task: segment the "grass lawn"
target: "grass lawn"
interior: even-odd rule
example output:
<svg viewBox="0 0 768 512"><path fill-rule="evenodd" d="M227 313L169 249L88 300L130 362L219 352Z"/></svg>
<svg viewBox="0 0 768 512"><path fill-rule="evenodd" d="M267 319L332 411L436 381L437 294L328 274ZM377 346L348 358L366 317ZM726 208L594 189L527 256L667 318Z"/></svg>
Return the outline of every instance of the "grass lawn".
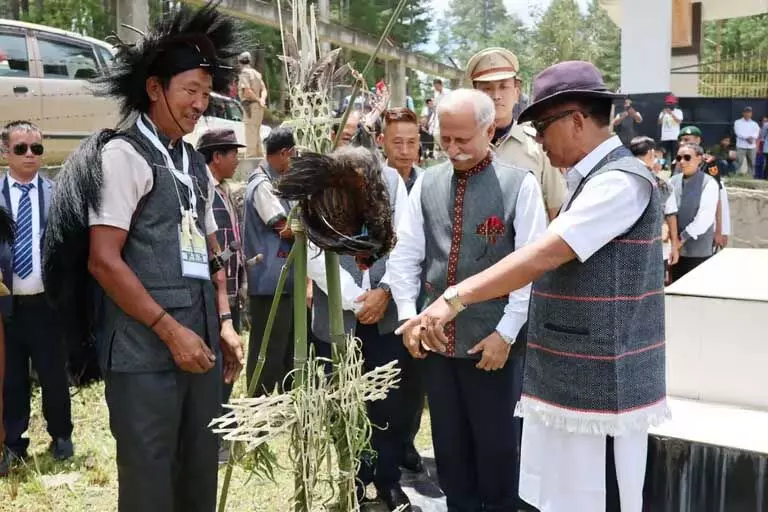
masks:
<svg viewBox="0 0 768 512"><path fill-rule="evenodd" d="M72 404L75 427L74 436L76 455L71 461L55 462L46 451L50 441L42 416L39 388L35 390L29 436L31 440L30 456L25 466L14 469L8 477L0 480L0 512L107 512L117 510L117 473L115 461L115 445L109 429L107 407L104 399L103 382L73 391ZM275 473L275 482L254 477L246 470L236 466L230 487L227 509L231 511L287 512L292 509L293 480L287 455L288 438L274 442L272 446L282 468ZM425 413L417 442L418 449L431 447L428 417ZM245 379L242 375L234 396L241 396ZM219 474L219 485L223 479L225 469L222 465Z"/></svg>

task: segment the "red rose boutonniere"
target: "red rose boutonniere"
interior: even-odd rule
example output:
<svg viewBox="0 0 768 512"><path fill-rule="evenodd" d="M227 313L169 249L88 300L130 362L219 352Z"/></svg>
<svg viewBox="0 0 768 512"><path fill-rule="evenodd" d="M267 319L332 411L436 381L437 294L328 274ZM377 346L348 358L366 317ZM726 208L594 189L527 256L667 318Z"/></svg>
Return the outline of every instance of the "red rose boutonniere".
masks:
<svg viewBox="0 0 768 512"><path fill-rule="evenodd" d="M497 237L503 236L506 230L506 226L500 218L496 216L491 216L477 226L476 230L476 234L486 238L488 243L495 245Z"/></svg>

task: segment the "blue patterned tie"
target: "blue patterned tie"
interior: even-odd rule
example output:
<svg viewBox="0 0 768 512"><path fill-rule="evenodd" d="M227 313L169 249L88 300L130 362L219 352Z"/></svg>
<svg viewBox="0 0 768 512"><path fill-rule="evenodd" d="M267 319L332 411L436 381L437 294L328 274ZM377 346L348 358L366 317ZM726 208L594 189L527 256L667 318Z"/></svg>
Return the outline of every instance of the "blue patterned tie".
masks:
<svg viewBox="0 0 768 512"><path fill-rule="evenodd" d="M22 279L27 278L32 272L33 267L32 256L32 207L29 195L30 190L34 187L33 183L24 184L14 183L14 187L20 189L22 194L19 201L18 210L16 218L16 237L14 247L14 255L13 264L15 273Z"/></svg>

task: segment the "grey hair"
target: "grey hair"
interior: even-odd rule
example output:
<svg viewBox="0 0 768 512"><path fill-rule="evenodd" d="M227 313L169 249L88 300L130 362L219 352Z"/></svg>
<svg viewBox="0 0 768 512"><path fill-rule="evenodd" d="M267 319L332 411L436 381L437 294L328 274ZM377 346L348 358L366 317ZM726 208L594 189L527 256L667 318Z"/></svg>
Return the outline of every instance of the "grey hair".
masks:
<svg viewBox="0 0 768 512"><path fill-rule="evenodd" d="M694 151L696 155L697 156L701 156L705 153L704 152L703 148L698 144L693 143L691 142L687 142L689 143L684 143L680 144L680 148L688 148Z"/></svg>
<svg viewBox="0 0 768 512"><path fill-rule="evenodd" d="M466 103L470 103L473 107L477 125L481 128L486 128L495 120L495 106L492 99L486 94L478 90L465 88L452 90L442 98L438 106L438 118L445 112L452 112L461 109Z"/></svg>
<svg viewBox="0 0 768 512"><path fill-rule="evenodd" d="M16 131L25 132L37 132L42 136L42 131L37 125L29 121L21 120L10 122L4 126L0 132L0 140L2 143L2 148L8 149L11 133Z"/></svg>

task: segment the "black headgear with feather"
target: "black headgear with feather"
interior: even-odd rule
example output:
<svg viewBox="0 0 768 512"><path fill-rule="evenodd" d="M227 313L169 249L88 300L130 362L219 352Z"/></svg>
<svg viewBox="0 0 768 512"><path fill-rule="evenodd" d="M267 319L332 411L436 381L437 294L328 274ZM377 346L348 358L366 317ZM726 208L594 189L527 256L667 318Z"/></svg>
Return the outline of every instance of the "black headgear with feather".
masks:
<svg viewBox="0 0 768 512"><path fill-rule="evenodd" d="M192 69L203 68L211 74L213 81L213 91L226 92L235 70L229 64L237 54L237 38L234 21L217 10L219 0L210 2L195 11L183 4L172 14L161 20L136 44L127 44L112 35L118 50L113 65L94 82L102 88L102 93L117 98L120 103L121 115L125 118L134 110L146 113L150 105L150 99L146 91L146 80L155 75L163 81L168 81L175 75Z"/></svg>

